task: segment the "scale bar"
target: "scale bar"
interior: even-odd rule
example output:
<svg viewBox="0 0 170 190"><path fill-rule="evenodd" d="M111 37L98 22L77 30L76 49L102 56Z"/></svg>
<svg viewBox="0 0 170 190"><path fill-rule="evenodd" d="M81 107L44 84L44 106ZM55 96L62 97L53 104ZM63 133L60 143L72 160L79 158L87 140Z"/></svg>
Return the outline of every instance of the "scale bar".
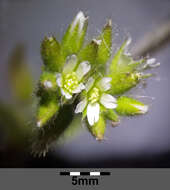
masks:
<svg viewBox="0 0 170 190"><path fill-rule="evenodd" d="M109 172L60 172L60 175L63 176L108 176L112 174Z"/></svg>

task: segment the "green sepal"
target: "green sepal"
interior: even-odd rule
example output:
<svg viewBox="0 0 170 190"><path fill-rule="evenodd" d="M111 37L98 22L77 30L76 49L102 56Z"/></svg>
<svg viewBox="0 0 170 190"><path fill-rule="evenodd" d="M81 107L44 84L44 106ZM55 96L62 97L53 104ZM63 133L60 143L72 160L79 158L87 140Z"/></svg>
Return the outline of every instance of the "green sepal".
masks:
<svg viewBox="0 0 170 190"><path fill-rule="evenodd" d="M40 100L37 112L36 121L37 127L41 127L47 124L47 122L51 120L56 114L57 116L57 113L59 109L59 103L57 99L54 95L53 93L49 94L46 92L44 92L43 95L42 99Z"/></svg>
<svg viewBox="0 0 170 190"><path fill-rule="evenodd" d="M123 94L125 92L136 86L140 81L143 78L141 74L137 72L133 72L135 73L116 73L109 77L113 78L112 79L111 84L111 90L110 90L113 95Z"/></svg>
<svg viewBox="0 0 170 190"><path fill-rule="evenodd" d="M132 98L126 97L127 96L123 96L117 99L117 103L116 112L121 115L127 116L141 114L145 114L148 110L148 106L139 101Z"/></svg>
<svg viewBox="0 0 170 190"><path fill-rule="evenodd" d="M60 71L63 64L62 57L61 53L60 46L59 42L54 38L56 37L51 36L49 37L45 37L41 44L41 54L43 61L46 70L56 72Z"/></svg>
<svg viewBox="0 0 170 190"><path fill-rule="evenodd" d="M51 91L57 90L58 87L56 81L56 77L57 73L53 72L43 71L40 77L40 85L47 90L53 90Z"/></svg>
<svg viewBox="0 0 170 190"><path fill-rule="evenodd" d="M106 126L105 120L103 116L101 114L97 123L96 123L92 126L91 127L88 123L88 127L93 136L96 137L96 140L103 140Z"/></svg>
<svg viewBox="0 0 170 190"><path fill-rule="evenodd" d="M111 20L108 20L107 24L105 25L101 34L97 39L99 42L99 46L98 51L97 58L96 60L97 64L105 64L107 62L111 55L112 38L112 24Z"/></svg>
<svg viewBox="0 0 170 190"><path fill-rule="evenodd" d="M116 114L114 110L110 109L107 109L104 113L104 115L107 119L112 121L115 122L119 122L119 118L117 114Z"/></svg>
<svg viewBox="0 0 170 190"><path fill-rule="evenodd" d="M112 94L121 94L129 90L138 84L142 78L142 74L137 71L138 66L142 64L144 61L144 59L134 61L132 57L126 53L124 52L127 50L128 42L130 41L126 40L122 45L115 55L112 61L110 66L109 75L112 79L111 84L111 90Z"/></svg>
<svg viewBox="0 0 170 190"><path fill-rule="evenodd" d="M62 46L62 52L65 58L70 55L73 54L77 54L81 48L83 44L87 28L88 24L88 18L84 16L85 15L81 12L79 12L75 18L74 18L72 22L69 26L64 35L62 39L61 48Z"/></svg>
<svg viewBox="0 0 170 190"><path fill-rule="evenodd" d="M95 40L93 40L83 48L80 52L78 56L80 62L85 61L89 61L91 65L94 65L96 58L98 50L99 45L97 44Z"/></svg>
<svg viewBox="0 0 170 190"><path fill-rule="evenodd" d="M119 72L126 73L134 71L140 64L144 62L144 59L139 60L135 61L133 59L131 55L126 53L129 43L130 39L129 39L125 41L117 52L113 58L111 63L110 66L110 74L113 74Z"/></svg>

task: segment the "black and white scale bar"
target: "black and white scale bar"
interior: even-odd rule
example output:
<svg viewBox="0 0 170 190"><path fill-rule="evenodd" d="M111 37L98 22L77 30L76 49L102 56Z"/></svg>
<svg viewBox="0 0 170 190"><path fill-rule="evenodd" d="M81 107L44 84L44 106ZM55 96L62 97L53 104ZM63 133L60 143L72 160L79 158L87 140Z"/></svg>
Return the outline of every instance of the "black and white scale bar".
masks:
<svg viewBox="0 0 170 190"><path fill-rule="evenodd" d="M60 175L63 176L108 176L112 174L109 172L60 172Z"/></svg>

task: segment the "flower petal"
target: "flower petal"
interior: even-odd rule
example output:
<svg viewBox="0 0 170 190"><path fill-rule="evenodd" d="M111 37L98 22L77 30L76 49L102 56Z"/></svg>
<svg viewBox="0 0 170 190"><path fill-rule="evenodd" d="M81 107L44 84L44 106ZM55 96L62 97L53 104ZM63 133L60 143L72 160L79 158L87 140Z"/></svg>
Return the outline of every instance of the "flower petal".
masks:
<svg viewBox="0 0 170 190"><path fill-rule="evenodd" d="M80 83L76 89L71 92L74 93L80 93L84 88L85 90L85 87L83 83Z"/></svg>
<svg viewBox="0 0 170 190"><path fill-rule="evenodd" d="M94 82L95 81L93 77L90 77L87 82L85 86L86 91L88 92L91 88L93 86Z"/></svg>
<svg viewBox="0 0 170 190"><path fill-rule="evenodd" d="M87 103L87 99L86 98L83 100L78 104L77 105L75 111L75 113L79 113L83 112L83 111L85 108Z"/></svg>
<svg viewBox="0 0 170 190"><path fill-rule="evenodd" d="M108 94L103 94L100 99L100 103L104 106L109 109L113 109L117 107L117 103L115 102L117 102L115 98L112 96Z"/></svg>
<svg viewBox="0 0 170 190"><path fill-rule="evenodd" d="M96 123L99 119L99 117L100 107L98 103L94 103L96 104L88 104L87 109L87 117L88 121L91 126L95 124L93 123Z"/></svg>
<svg viewBox="0 0 170 190"><path fill-rule="evenodd" d="M83 61L85 62L81 62L78 67L76 71L76 74L79 81L81 80L84 75L88 73L91 67L90 63L87 61Z"/></svg>
<svg viewBox="0 0 170 190"><path fill-rule="evenodd" d="M73 71L77 63L77 56L75 55L70 55L72 56L68 56L66 62L65 66L64 64L63 73L65 74L69 73Z"/></svg>
<svg viewBox="0 0 170 190"><path fill-rule="evenodd" d="M98 85L101 91L106 91L110 89L111 88L111 84L110 83L112 79L109 77L105 77L101 79L98 83Z"/></svg>
<svg viewBox="0 0 170 190"><path fill-rule="evenodd" d="M72 95L71 95L67 92L61 88L61 92L63 96L64 95L66 99L71 99L72 97Z"/></svg>
<svg viewBox="0 0 170 190"><path fill-rule="evenodd" d="M58 86L61 87L62 85L62 78L60 73L58 74L56 74L56 81Z"/></svg>

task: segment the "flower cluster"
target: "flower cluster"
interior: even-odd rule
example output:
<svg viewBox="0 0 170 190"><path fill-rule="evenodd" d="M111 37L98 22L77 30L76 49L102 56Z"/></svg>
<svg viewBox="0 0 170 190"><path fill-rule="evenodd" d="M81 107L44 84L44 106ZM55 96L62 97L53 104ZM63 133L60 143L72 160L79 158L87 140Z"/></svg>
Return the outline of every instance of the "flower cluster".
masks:
<svg viewBox="0 0 170 190"><path fill-rule="evenodd" d="M82 120L86 123L89 130L97 139L101 140L103 139L106 125L106 120L112 121L112 124L116 124L120 121L119 116L130 116L140 114L145 114L148 110L148 106L139 101L124 95L124 93L128 91L137 85L143 80L151 76L151 74L145 74L144 71L149 68L153 68L159 65L158 63L155 64L156 59L146 59L134 60L128 50L128 47L131 41L130 38L125 41L114 55L112 55L112 24L110 19L103 28L101 34L89 42L84 43L88 22L88 18L81 12L79 12L67 29L60 43L58 42L54 36L44 38L41 47L41 53L44 64L40 78L37 94L39 101L36 118L37 126L40 127L48 125L55 116L55 121L60 120L61 116L58 119L58 114L61 115L63 108L63 102L73 107L76 114L82 114ZM71 117L72 113L70 110L70 115L66 117ZM64 99L66 101L60 101Z"/></svg>
<svg viewBox="0 0 170 190"><path fill-rule="evenodd" d="M93 126L94 124L98 122L99 118L100 111L102 106L103 106L107 109L113 109L117 107L116 99L111 95L106 93L110 88L111 87L110 82L112 79L108 77L105 77L101 79L97 82L91 77L88 81L85 88L86 92L85 98L78 104L76 108L75 113L79 113L84 112L87 114L87 118L90 125Z"/></svg>

